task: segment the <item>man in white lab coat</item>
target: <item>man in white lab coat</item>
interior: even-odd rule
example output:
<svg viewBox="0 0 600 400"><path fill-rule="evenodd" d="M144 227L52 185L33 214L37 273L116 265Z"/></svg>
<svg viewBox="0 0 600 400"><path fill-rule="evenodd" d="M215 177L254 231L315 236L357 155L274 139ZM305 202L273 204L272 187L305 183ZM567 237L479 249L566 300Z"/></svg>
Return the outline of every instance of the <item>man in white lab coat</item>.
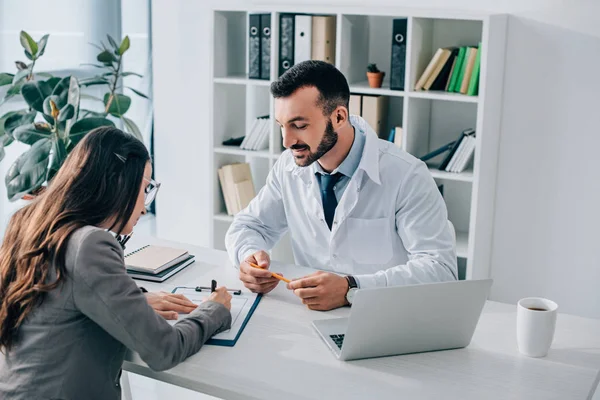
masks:
<svg viewBox="0 0 600 400"><path fill-rule="evenodd" d="M446 281L458 279L454 232L447 219L447 209L436 184L424 163L391 143L380 139L362 118L348 115L349 87L344 75L330 64L319 61L305 61L293 67L271 85L271 92L275 99L275 118L281 129L285 151L269 173L266 184L245 210L237 214L226 236L226 246L234 265L239 266L240 278L246 287L255 292L268 293L279 283L269 272L270 260L268 253L286 231L290 232L296 264L321 269L318 273L291 282L288 286L310 309L327 310L350 304L356 289ZM257 264L265 269L253 268L249 263Z"/></svg>

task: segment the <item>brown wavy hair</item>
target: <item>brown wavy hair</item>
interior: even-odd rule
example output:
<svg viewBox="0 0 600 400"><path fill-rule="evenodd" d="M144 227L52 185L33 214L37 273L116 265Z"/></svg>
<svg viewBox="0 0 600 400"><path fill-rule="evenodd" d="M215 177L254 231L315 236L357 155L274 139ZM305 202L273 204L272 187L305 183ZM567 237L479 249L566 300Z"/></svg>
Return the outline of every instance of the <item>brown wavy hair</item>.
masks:
<svg viewBox="0 0 600 400"><path fill-rule="evenodd" d="M116 128L102 127L90 132L72 151L45 191L29 204L15 213L9 222L0 251L0 350L8 352L18 338L19 328L34 309L42 303L46 293L57 288L66 277L65 258L68 241L74 231L87 225L98 226L111 223L110 231L120 234L133 212L143 177L145 165L151 158L142 142Z"/></svg>

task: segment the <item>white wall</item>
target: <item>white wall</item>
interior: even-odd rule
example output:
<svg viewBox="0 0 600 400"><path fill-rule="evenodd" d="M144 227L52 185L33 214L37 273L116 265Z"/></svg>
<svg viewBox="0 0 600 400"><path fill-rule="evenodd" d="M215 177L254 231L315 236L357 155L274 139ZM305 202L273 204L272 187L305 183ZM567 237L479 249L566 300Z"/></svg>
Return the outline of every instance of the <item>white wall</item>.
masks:
<svg viewBox="0 0 600 400"><path fill-rule="evenodd" d="M596 72L600 63L600 36L598 32L598 8L590 1L509 0L504 2L468 0L371 0L368 7L388 6L453 9L510 13L506 70L492 267L495 282L491 298L512 303L523 296L547 296L557 301L564 312L600 317L600 261L594 246L600 221L600 176L593 163L600 145L600 103L597 99L600 87ZM158 177L165 183L158 200L157 234L167 238L202 245L209 245L209 188L212 183L208 161L210 82L210 53L209 48L211 3L194 0L153 0L153 8L156 127L156 159ZM219 5L291 5L290 1L222 1ZM331 0L332 4L363 6L364 1ZM296 0L294 4L320 4L315 0L309 1Z"/></svg>

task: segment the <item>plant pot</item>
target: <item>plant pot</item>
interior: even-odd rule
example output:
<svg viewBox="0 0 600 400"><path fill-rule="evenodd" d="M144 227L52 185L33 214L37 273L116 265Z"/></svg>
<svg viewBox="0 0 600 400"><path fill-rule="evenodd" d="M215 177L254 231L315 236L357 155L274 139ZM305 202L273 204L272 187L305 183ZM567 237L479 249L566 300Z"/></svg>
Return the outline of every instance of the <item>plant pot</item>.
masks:
<svg viewBox="0 0 600 400"><path fill-rule="evenodd" d="M383 85L382 84L385 74L385 72L379 72L375 73L371 72L367 72L367 76L370 88L379 88Z"/></svg>

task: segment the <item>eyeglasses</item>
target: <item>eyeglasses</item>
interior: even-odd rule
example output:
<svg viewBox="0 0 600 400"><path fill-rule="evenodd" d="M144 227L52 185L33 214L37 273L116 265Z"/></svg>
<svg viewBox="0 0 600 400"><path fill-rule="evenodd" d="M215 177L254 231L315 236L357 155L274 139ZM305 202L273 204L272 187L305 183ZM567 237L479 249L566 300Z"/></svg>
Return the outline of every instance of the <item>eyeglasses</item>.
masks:
<svg viewBox="0 0 600 400"><path fill-rule="evenodd" d="M145 206L148 207L150 206L156 197L158 191L161 185L161 184L152 179L148 179L144 177L144 180L150 183L146 186L145 191Z"/></svg>

